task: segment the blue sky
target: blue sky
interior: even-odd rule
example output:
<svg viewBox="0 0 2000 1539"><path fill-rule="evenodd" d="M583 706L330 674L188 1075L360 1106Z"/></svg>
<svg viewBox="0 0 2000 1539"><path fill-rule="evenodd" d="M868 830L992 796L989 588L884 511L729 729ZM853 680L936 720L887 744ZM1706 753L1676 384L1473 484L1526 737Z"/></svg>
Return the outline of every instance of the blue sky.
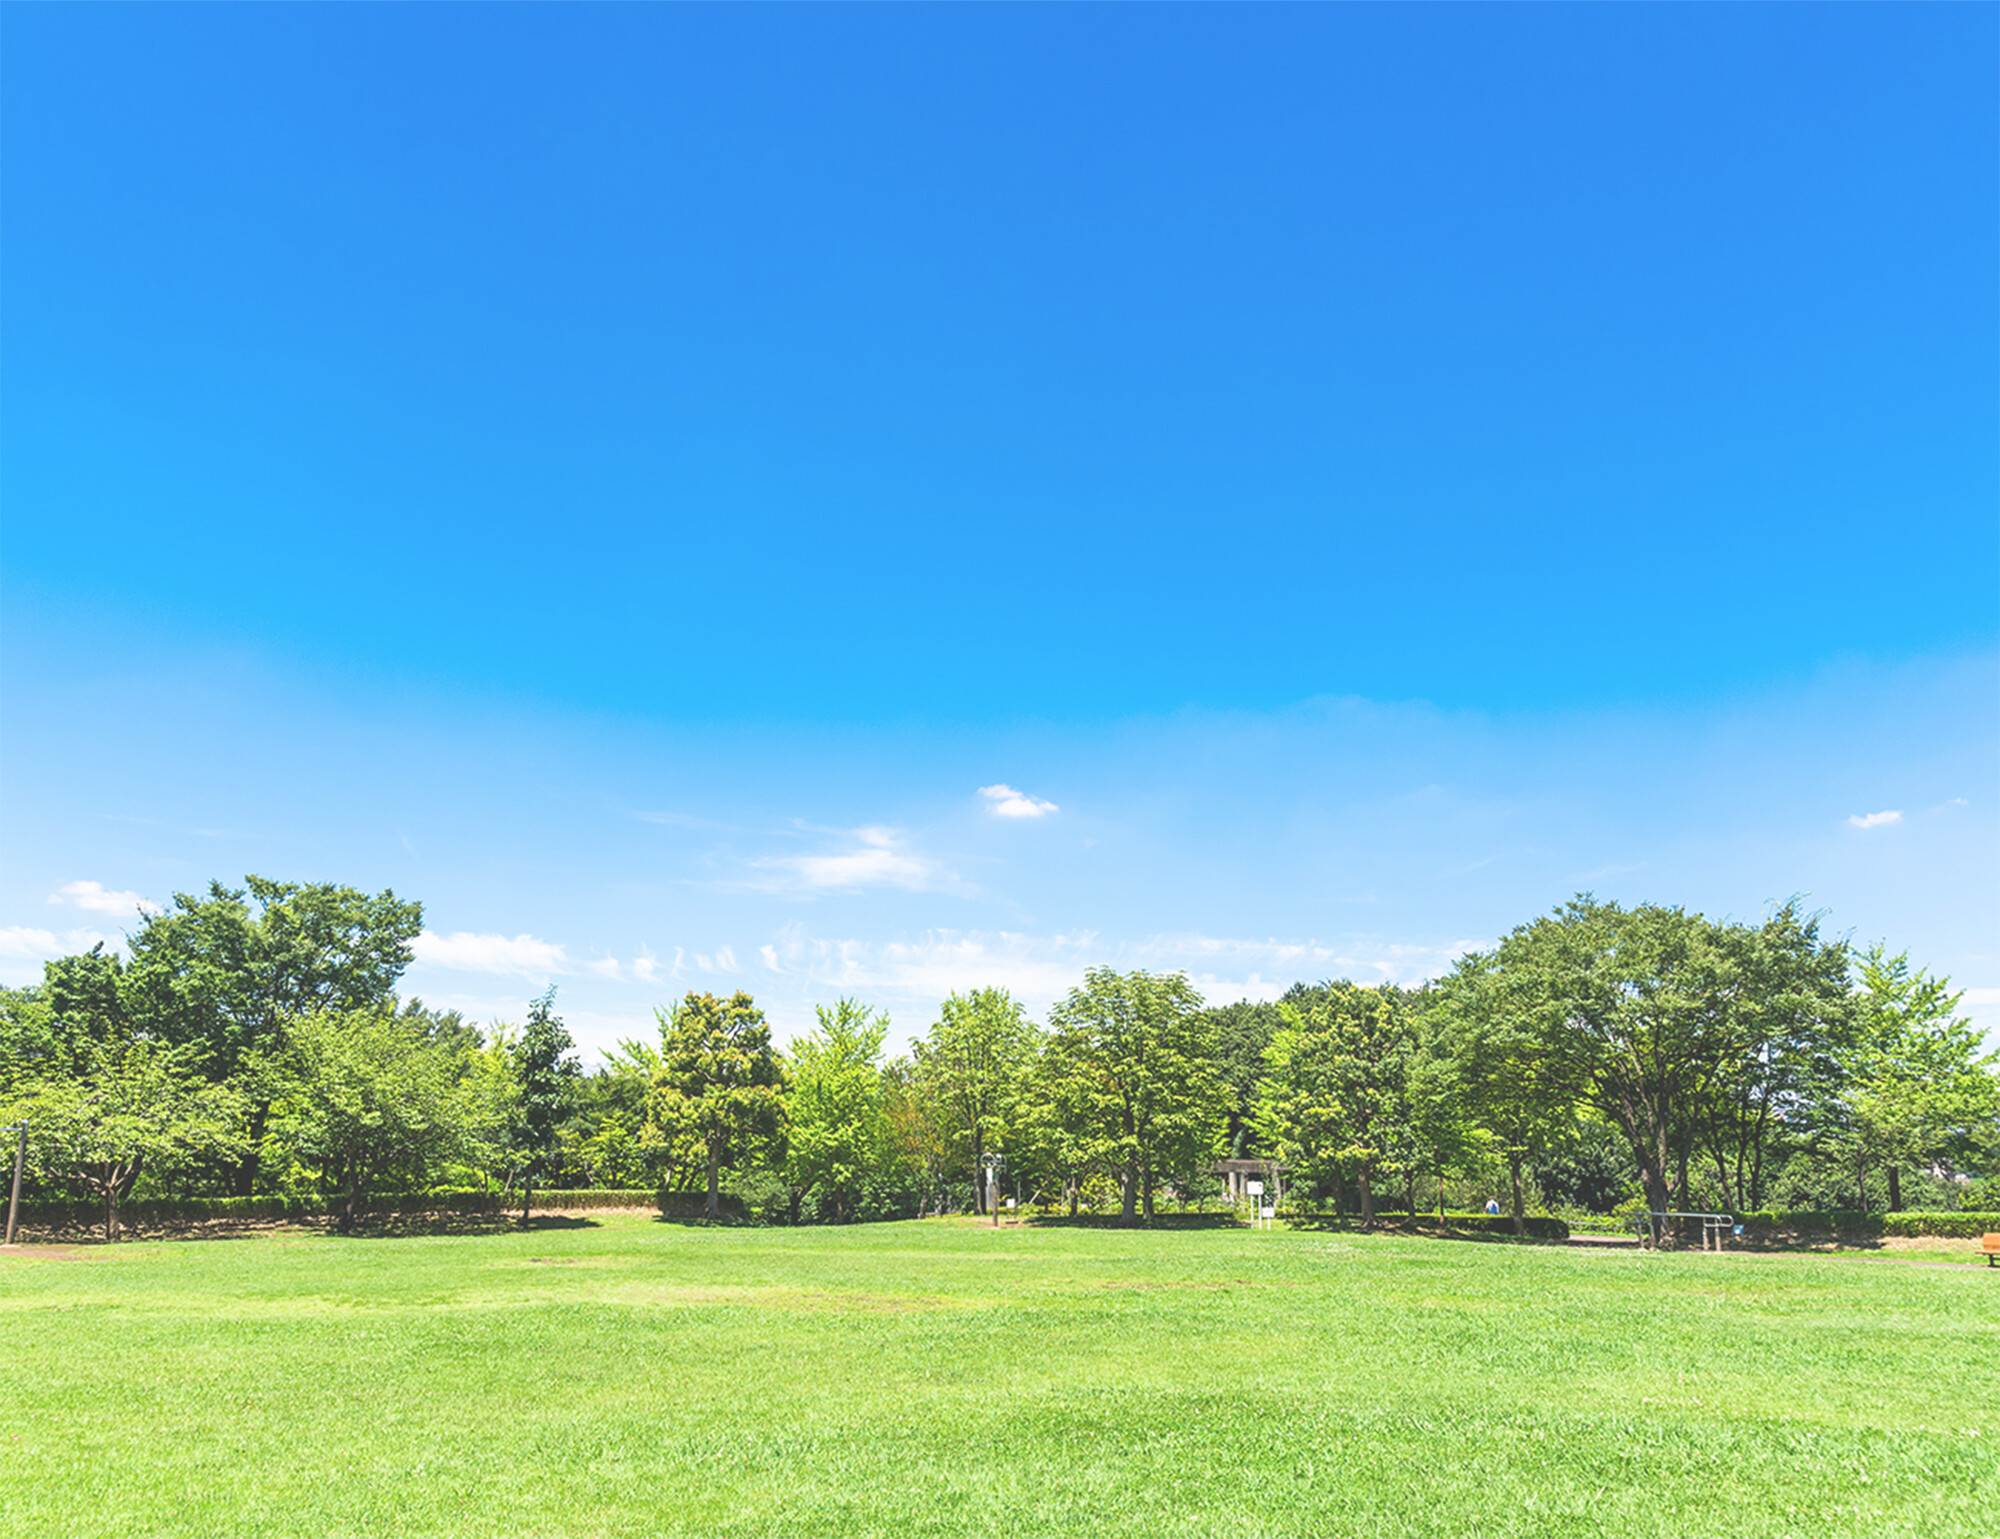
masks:
<svg viewBox="0 0 2000 1539"><path fill-rule="evenodd" d="M846 989L921 1030L944 989L1004 981L1041 1008L1093 961L1188 969L1219 999L1331 974L1416 978L1582 888L1752 918L1791 893L1953 975L2000 1025L2000 524L1996 524L1996 14L1989 8L107 8L9 8L0 63L5 199L0 205L0 970L8 977L213 875L341 880L422 897L431 923L410 986L490 1018L552 979L581 1038L600 1047L688 986L750 986L787 1031Z"/></svg>

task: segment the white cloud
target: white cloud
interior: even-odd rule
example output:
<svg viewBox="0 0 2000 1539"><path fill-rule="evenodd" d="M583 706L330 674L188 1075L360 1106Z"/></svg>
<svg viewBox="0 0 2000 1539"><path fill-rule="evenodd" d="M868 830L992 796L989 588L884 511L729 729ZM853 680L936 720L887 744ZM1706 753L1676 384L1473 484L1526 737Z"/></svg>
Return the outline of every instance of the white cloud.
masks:
<svg viewBox="0 0 2000 1539"><path fill-rule="evenodd" d="M767 890L807 893L857 891L871 887L891 887L909 891L922 891L955 885L956 877L938 862L907 848L904 836L897 830L876 826L851 831L852 846L839 852L775 858L753 862L756 868L774 873L777 879L761 884Z"/></svg>
<svg viewBox="0 0 2000 1539"><path fill-rule="evenodd" d="M41 964L58 957L86 952L101 943L111 950L122 950L122 939L93 929L73 929L61 934L36 927L13 926L0 928L0 978L17 983L37 982L41 976Z"/></svg>
<svg viewBox="0 0 2000 1539"><path fill-rule="evenodd" d="M97 881L80 880L66 883L47 899L50 904L70 905L86 911L116 916L160 913L160 908L135 892L107 890Z"/></svg>
<svg viewBox="0 0 2000 1539"><path fill-rule="evenodd" d="M1847 821L1850 825L1860 829L1870 829L1878 827L1894 825L1902 821L1903 813L1899 810L1885 810L1867 814L1850 816Z"/></svg>
<svg viewBox="0 0 2000 1539"><path fill-rule="evenodd" d="M978 794L992 802L991 810L995 816L1011 818L1037 818L1057 813L1060 809L1052 802L1038 798L1002 783L979 788Z"/></svg>
<svg viewBox="0 0 2000 1539"><path fill-rule="evenodd" d="M680 947L675 947L675 959L670 970L671 977L677 981L685 981L689 967L700 973L709 975L733 973L739 969L732 947L726 945L711 953L691 953Z"/></svg>
<svg viewBox="0 0 2000 1539"><path fill-rule="evenodd" d="M461 971L492 973L537 979L574 970L563 947L526 934L510 938L503 935L456 932L443 936L425 930L409 946L416 962Z"/></svg>
<svg viewBox="0 0 2000 1539"><path fill-rule="evenodd" d="M1277 998L1295 982L1345 976L1361 982L1415 983L1446 971L1456 957L1482 943L1468 940L1432 947L1365 937L1338 945L1299 940L1214 938L1197 934L1164 934L1129 943L1107 943L1097 931L1080 931L1039 936L1016 932L935 930L885 943L812 937L795 925L761 952L769 971L800 977L809 987L883 996L928 1010L947 994L988 986L1003 986L1034 1009L1043 1010L1081 983L1086 968L1101 965L1158 972L1185 972L1211 1003Z"/></svg>
<svg viewBox="0 0 2000 1539"><path fill-rule="evenodd" d="M648 952L633 959L631 966L633 974L639 981L649 984L659 981L660 973L658 960Z"/></svg>

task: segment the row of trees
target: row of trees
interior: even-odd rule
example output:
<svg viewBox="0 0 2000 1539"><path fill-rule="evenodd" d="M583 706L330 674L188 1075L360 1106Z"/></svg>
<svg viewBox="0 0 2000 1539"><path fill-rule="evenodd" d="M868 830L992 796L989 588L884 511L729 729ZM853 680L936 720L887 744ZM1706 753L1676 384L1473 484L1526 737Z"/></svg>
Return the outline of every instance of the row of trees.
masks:
<svg viewBox="0 0 2000 1539"><path fill-rule="evenodd" d="M394 995L422 910L391 895L251 880L240 891L217 886L143 922L123 958L101 949L48 964L41 987L0 994L4 1116L30 1125L33 1171L44 1192L88 1192L104 1202L108 1230L125 1196L312 1192L337 1201L349 1226L371 1192L465 1185L532 1193L535 1183L702 1192L712 1213L728 1191L774 1218L846 1220L983 1207L982 1162L997 1155L1017 1196L1151 1219L1160 1201L1206 1201L1223 1155L1281 1162L1294 1192L1368 1217L1459 1190L1502 1190L1518 1220L1532 1203L1729 1209L1940 1200L1946 1179L1991 1174L2000 1162L2000 1080L1947 985L1879 947L1856 953L1791 904L1756 925L1721 923L1679 909L1574 900L1417 990L1339 982L1297 985L1278 1003L1208 1007L1184 977L1095 969L1037 1026L1003 989L953 994L906 1055L885 1062L888 1016L848 998L820 1008L816 1027L780 1053L753 998L691 994L659 1017L658 1040L627 1041L586 1077L547 995L519 1027L478 1028Z"/></svg>

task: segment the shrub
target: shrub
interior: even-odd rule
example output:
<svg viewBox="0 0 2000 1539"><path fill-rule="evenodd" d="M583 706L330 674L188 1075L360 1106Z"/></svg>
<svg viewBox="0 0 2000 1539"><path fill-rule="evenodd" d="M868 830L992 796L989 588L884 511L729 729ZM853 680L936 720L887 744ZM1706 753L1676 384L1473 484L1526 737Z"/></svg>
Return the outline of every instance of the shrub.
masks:
<svg viewBox="0 0 2000 1539"><path fill-rule="evenodd" d="M682 1218L699 1218L705 1216L707 1209L706 1191L688 1192L661 1192L648 1195L649 1202L656 1204L662 1216ZM718 1212L725 1218L744 1219L750 1215L743 1197L729 1192L718 1192Z"/></svg>

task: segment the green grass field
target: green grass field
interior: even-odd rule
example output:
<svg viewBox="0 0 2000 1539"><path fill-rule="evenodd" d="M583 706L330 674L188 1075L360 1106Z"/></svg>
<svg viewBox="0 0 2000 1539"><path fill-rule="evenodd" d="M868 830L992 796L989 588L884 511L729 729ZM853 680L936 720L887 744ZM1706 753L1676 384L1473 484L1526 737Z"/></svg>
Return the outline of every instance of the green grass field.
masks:
<svg viewBox="0 0 2000 1539"><path fill-rule="evenodd" d="M1258 1535L1991 1535L2000 1524L2000 1275L1978 1268L1794 1255L1663 1255L1311 1233L982 1227L963 1221L798 1230L707 1229L611 1213L526 1232L342 1239L306 1230L0 1257L0 1359L7 1426L0 1523L8 1535Z"/></svg>

